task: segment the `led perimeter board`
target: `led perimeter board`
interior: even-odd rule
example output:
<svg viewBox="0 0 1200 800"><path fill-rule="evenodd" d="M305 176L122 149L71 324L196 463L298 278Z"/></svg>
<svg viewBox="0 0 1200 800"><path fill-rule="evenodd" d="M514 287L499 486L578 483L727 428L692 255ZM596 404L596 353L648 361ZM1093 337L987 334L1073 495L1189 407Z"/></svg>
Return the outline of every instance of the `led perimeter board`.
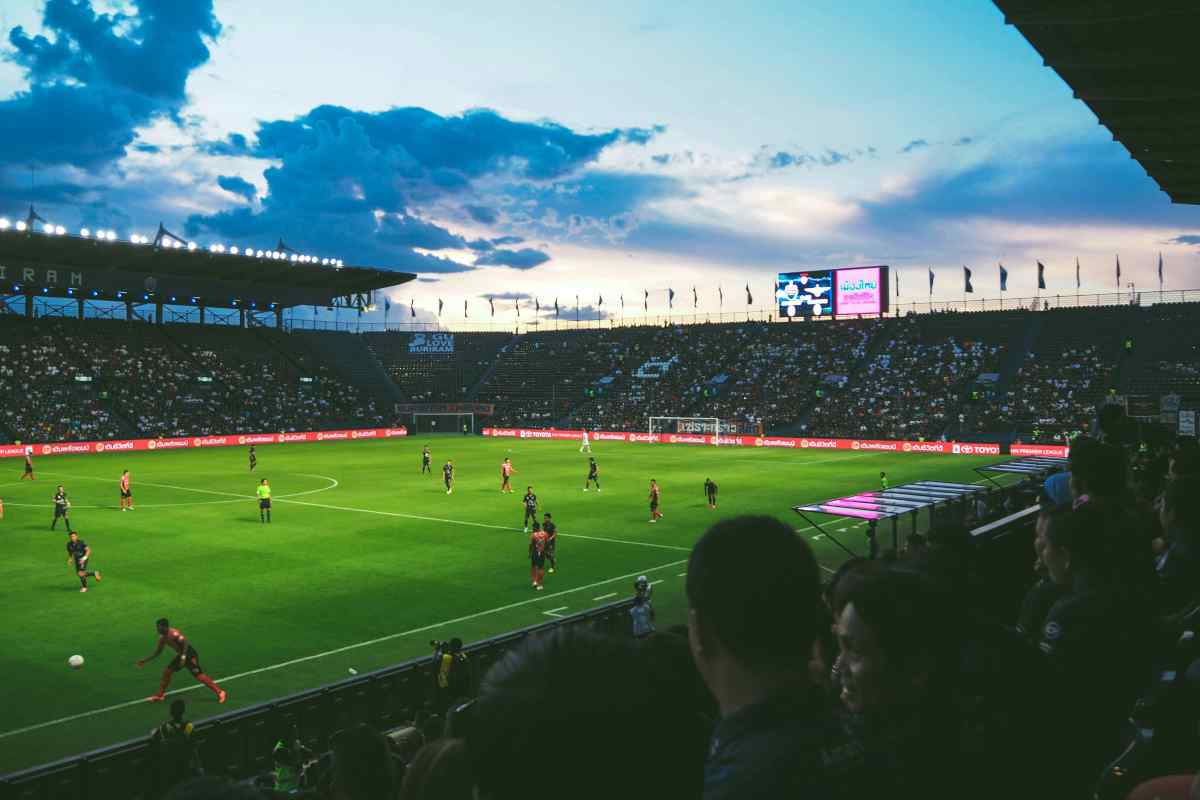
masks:
<svg viewBox="0 0 1200 800"><path fill-rule="evenodd" d="M882 315L889 311L889 270L887 266L869 266L832 269L815 269L777 274L775 295L780 318L828 318L850 315Z"/></svg>

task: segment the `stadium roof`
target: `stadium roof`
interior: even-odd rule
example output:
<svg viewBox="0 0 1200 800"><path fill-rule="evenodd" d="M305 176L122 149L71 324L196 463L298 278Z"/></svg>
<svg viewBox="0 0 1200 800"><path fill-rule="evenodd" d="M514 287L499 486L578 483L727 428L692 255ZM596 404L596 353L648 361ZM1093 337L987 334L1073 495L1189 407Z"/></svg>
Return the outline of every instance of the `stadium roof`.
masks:
<svg viewBox="0 0 1200 800"><path fill-rule="evenodd" d="M1044 59L1094 113L1175 204L1200 204L1200 64L1200 49L1196 44L1196 33L1200 28L1200 3L1195 0L994 0L1008 23L1016 27Z"/></svg>
<svg viewBox="0 0 1200 800"><path fill-rule="evenodd" d="M57 235L12 229L0 230L0 266L7 267L2 289L21 284L21 277L30 268L38 278L24 283L45 285L43 278L47 270L56 270L60 276L71 271L86 274L86 286L141 293L145 287L169 287L178 295L200 295L211 306L228 306L234 297L284 305L331 305L335 298L362 294L414 280L414 274L372 268L328 265L291 259L290 254L275 252L275 258L255 255L214 252L204 248L174 247L71 235Z"/></svg>

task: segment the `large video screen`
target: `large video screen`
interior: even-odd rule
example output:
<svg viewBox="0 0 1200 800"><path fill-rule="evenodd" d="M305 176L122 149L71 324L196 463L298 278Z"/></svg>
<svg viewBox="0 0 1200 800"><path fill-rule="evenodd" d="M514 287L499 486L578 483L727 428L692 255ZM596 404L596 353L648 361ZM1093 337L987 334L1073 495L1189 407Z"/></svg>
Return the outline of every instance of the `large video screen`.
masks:
<svg viewBox="0 0 1200 800"><path fill-rule="evenodd" d="M888 312L887 266L871 266L834 269L817 269L777 274L776 299L780 317L814 319L832 317L836 315L878 315Z"/></svg>

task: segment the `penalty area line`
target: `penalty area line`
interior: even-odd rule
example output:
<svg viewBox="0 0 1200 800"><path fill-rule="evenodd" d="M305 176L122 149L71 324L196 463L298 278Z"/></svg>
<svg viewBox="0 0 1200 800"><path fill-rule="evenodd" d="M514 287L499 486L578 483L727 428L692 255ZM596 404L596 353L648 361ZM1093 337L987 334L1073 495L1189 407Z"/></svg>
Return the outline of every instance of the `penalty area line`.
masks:
<svg viewBox="0 0 1200 800"><path fill-rule="evenodd" d="M215 679L220 684L226 684L241 679L379 644L400 638L468 621L606 585L616 581L629 579L647 573L675 567L687 561L683 559L577 587L535 597L444 621L407 630L344 646L323 652ZM5 732L0 732L0 740L46 728L123 709L146 703L146 698L133 700L60 718ZM166 696L173 696L203 688L202 683L167 691Z"/></svg>

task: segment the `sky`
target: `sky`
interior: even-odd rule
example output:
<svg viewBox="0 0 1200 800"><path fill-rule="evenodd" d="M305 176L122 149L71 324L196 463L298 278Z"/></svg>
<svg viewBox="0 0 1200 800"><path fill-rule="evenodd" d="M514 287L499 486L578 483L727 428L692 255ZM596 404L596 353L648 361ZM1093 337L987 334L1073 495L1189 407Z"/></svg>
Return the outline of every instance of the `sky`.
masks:
<svg viewBox="0 0 1200 800"><path fill-rule="evenodd" d="M512 304L582 306L599 315L640 312L647 291L651 311L663 312L673 289L676 310L691 311L693 285L701 312L744 309L744 284L764 299L777 271L884 263L900 273L901 303L928 299L927 270L936 272L934 298L961 298L963 265L973 270L976 297L998 298L998 263L1009 271L1009 298L1033 294L1037 260L1047 264L1048 293L1075 293L1075 258L1081 260L1082 292L1113 291L1117 256L1126 282L1155 291L1157 259L1163 253L1167 289L1200 288L1200 209L1173 204L990 2L983 0L717 3L556 2L412 4L367 0L298 6L291 0L45 0L0 0L0 215L16 218L31 204L56 224L152 235L158 224L199 243L269 248L281 238L297 250L361 265L417 273L421 279L389 291L391 301L432 316L437 303L487 319L489 297L497 298L497 321L514 316Z"/></svg>

